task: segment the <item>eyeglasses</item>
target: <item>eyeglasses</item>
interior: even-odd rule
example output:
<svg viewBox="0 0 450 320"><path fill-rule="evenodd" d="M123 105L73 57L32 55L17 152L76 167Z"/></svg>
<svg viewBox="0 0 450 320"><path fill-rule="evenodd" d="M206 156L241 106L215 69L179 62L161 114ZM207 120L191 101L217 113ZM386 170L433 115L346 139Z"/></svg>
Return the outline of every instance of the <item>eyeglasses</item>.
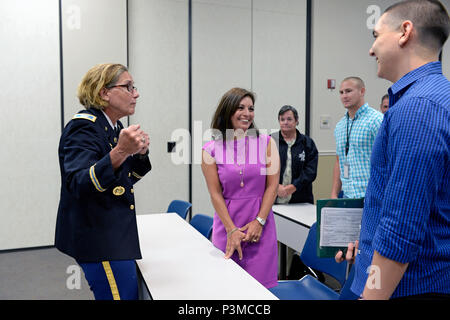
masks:
<svg viewBox="0 0 450 320"><path fill-rule="evenodd" d="M135 91L137 91L137 89L132 83L128 83L128 84L117 85L109 86L106 88L109 89L116 87L122 87L126 88L128 92L133 93Z"/></svg>

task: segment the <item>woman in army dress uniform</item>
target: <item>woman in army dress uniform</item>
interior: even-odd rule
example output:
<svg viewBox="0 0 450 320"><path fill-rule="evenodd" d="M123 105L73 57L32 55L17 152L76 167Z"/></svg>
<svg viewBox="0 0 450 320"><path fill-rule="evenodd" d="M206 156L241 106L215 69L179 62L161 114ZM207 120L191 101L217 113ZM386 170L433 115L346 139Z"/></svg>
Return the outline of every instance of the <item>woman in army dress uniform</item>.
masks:
<svg viewBox="0 0 450 320"><path fill-rule="evenodd" d="M82 80L78 88L78 99L85 109L76 114L63 130L58 150L61 175L61 193L56 226L55 245L62 252L74 258L82 268L96 299L138 299L138 294L135 259L141 258L136 220L133 185L152 169L148 155L149 137L137 124L125 129L119 119L134 114L137 100L139 96L127 68L119 64L101 64L90 69Z"/></svg>

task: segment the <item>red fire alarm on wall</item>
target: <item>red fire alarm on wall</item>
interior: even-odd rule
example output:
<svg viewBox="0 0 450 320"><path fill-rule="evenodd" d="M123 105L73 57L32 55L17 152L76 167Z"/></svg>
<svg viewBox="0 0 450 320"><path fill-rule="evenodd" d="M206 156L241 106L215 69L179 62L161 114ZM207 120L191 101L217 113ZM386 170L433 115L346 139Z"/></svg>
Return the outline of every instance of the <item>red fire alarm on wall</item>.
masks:
<svg viewBox="0 0 450 320"><path fill-rule="evenodd" d="M334 79L328 79L327 82L327 88L331 90L334 90L336 87L336 80Z"/></svg>

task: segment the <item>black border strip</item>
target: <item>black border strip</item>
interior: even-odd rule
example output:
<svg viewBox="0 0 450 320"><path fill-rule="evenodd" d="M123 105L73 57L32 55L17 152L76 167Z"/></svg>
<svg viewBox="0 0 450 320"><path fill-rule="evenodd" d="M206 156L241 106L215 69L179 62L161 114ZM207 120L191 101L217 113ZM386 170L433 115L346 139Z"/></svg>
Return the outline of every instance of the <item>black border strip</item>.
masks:
<svg viewBox="0 0 450 320"><path fill-rule="evenodd" d="M193 179L193 156L192 125L193 118L192 115L192 54L192 0L189 0L188 5L188 103L189 131L191 139L190 148L190 153L189 176L189 201L192 205L193 201L192 199ZM190 221L192 215L193 209L191 208L188 215Z"/></svg>
<svg viewBox="0 0 450 320"><path fill-rule="evenodd" d="M65 118L64 115L64 82L63 61L63 33L62 4L62 0L59 0L59 33L60 65L60 100L61 122L61 133L64 129Z"/></svg>
<svg viewBox="0 0 450 320"><path fill-rule="evenodd" d="M306 71L305 94L305 134L310 137L311 123L311 73L312 65L311 67L312 59L312 0L307 0L306 19Z"/></svg>

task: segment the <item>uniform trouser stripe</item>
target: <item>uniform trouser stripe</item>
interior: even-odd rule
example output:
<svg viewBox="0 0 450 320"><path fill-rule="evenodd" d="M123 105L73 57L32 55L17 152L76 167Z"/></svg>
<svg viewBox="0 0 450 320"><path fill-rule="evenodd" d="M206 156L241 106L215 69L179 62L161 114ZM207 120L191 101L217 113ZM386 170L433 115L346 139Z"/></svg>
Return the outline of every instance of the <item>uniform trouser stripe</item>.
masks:
<svg viewBox="0 0 450 320"><path fill-rule="evenodd" d="M111 292L114 300L120 300L120 295L118 289L112 269L110 265L109 261L103 261L102 264L111 289Z"/></svg>

